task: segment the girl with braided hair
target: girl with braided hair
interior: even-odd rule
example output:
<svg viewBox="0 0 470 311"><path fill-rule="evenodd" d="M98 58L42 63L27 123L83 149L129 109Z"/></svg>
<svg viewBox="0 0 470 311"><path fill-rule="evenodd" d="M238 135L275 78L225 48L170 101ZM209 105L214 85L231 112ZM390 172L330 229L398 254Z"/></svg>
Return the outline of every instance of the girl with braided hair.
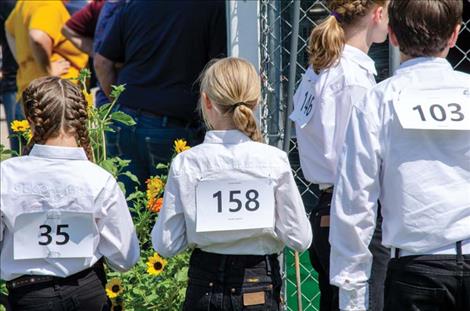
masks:
<svg viewBox="0 0 470 311"><path fill-rule="evenodd" d="M281 310L280 300L281 280L278 256L286 246L299 251L307 250L312 238L311 231L300 195L295 183L286 153L274 147L264 144L253 111L260 99L260 79L253 65L239 58L225 58L212 63L203 74L201 82L201 111L209 129L203 143L179 154L172 162L164 196L163 206L152 233L153 246L162 256L173 256L189 247L193 249L189 269L189 284L183 309L188 311L207 310Z"/></svg>
<svg viewBox="0 0 470 311"><path fill-rule="evenodd" d="M5 280L9 291L9 302L14 310L108 310L109 306L105 291L106 277L103 267L103 258L115 270L124 271L130 269L139 259L139 244L125 198L113 176L92 162L92 153L87 130L87 103L80 89L70 81L55 77L43 77L33 81L23 93L24 112L32 128L32 138L26 149L26 156L11 158L1 163L0 235L0 278Z"/></svg>
<svg viewBox="0 0 470 311"><path fill-rule="evenodd" d="M365 93L376 84L374 76L377 74L374 62L367 54L372 44L385 41L387 35L388 13L388 0L331 0L327 3L333 13L312 30L309 40L309 65L295 94L294 101L294 111L290 117L295 123L301 166L304 176L308 181L318 185L320 192L320 197L310 216L314 239L309 251L312 265L318 273L320 292L320 311L337 310L357 310L352 306L339 304L350 292L341 290L330 284L330 244L333 239L347 239L347 236L330 236L330 210L338 166L352 105L360 100ZM379 222L370 249L374 257L368 303L370 311L381 311L383 307L383 295L386 266L390 256L389 251L381 245L380 211L378 212ZM333 253L331 260L336 260Z"/></svg>

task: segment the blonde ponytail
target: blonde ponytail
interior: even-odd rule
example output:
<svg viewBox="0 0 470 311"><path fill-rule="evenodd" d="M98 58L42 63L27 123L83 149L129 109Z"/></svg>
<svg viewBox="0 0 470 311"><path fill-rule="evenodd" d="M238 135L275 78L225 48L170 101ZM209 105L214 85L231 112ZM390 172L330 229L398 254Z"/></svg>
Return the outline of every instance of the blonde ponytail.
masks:
<svg viewBox="0 0 470 311"><path fill-rule="evenodd" d="M254 115L253 111L259 100L261 92L259 75L252 64L245 60L233 57L230 57L214 61L204 72L201 79L201 94L206 94L208 97L221 113L223 117L231 118L236 128L244 133L254 141L262 142L263 139ZM208 124L203 107L203 116L209 128L212 126Z"/></svg>
<svg viewBox="0 0 470 311"><path fill-rule="evenodd" d="M332 15L326 18L324 21L314 28L310 36L308 49L309 55L309 62L317 73L322 70L329 68L335 65L339 59L345 44L345 36L344 27L349 27L356 24L359 18L363 17L376 5L383 7L387 5L387 0L329 0L329 7L332 11Z"/></svg>
<svg viewBox="0 0 470 311"><path fill-rule="evenodd" d="M308 49L309 55L309 62L313 67L316 72L329 68L337 62L342 52L345 42L344 30L335 16L330 16L320 24L314 28L310 36Z"/></svg>

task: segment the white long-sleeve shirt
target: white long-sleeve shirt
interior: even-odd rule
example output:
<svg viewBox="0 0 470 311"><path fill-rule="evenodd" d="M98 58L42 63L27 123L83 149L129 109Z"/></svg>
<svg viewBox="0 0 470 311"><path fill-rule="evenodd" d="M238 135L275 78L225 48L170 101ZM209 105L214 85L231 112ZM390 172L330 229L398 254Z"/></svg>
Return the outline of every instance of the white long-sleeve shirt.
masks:
<svg viewBox="0 0 470 311"><path fill-rule="evenodd" d="M376 84L374 76L377 74L373 60L365 52L346 44L338 64L317 74L313 70L311 66L308 67L294 96L294 110L290 117L295 123L297 140L302 171L307 180L314 183L333 185L336 180L337 163L339 155L343 147L345 133L351 110L352 104L362 98L368 90Z"/></svg>
<svg viewBox="0 0 470 311"><path fill-rule="evenodd" d="M367 306L367 281L370 275L372 256L368 248L375 226L378 198L382 204L383 226L383 245L417 253L426 254L459 241L470 238L470 130L417 129L401 127L408 113L416 117L416 124L430 122L434 112L435 119L442 120L441 108L445 111L447 118L470 129L470 108L461 106L470 104L470 75L455 71L444 58L416 58L403 63L394 76L384 81L372 89L363 101L354 104L348 128L332 205L330 234L331 252L330 269L331 283L340 287L340 308L346 310L365 310ZM452 104L454 94L460 96L461 109ZM422 106L425 122L421 122L417 104ZM438 103L442 108L426 106L431 101ZM399 120L397 109L407 109Z"/></svg>
<svg viewBox="0 0 470 311"><path fill-rule="evenodd" d="M35 144L28 156L16 157L1 162L0 235L0 275L2 280L10 280L25 275L46 275L66 277L90 267L104 256L109 264L116 270L123 271L130 269L137 261L140 253L138 240L125 198L115 179L106 171L88 160L83 148L60 147ZM73 240L77 236L91 240L90 256L77 258L56 258L52 257L28 259L28 249L19 254L27 259L15 259L14 244L15 230L28 230L34 247L39 243L52 242L47 245L60 253L62 247L60 243L66 240L67 234L70 238L70 242L79 243L81 239ZM22 226L18 221L29 214L35 215L46 214L54 216L71 212L88 215L91 220L80 224L89 225L91 232L84 232L71 224L56 228L55 220L48 217L42 228L30 225ZM47 226L51 227L50 233L47 232Z"/></svg>
<svg viewBox="0 0 470 311"><path fill-rule="evenodd" d="M312 239L311 230L300 194L294 180L286 153L274 147L253 141L237 129L225 131L209 131L206 135L204 142L178 155L172 162L163 200L163 206L152 232L152 239L154 247L162 256L169 257L183 251L188 247L196 247L208 252L223 254L242 254L259 255L280 253L286 245L295 250L302 251L308 248ZM204 180L222 181L227 180L240 181L254 178L270 180L274 190L274 227L227 231L197 232L196 205L196 190L199 183Z"/></svg>

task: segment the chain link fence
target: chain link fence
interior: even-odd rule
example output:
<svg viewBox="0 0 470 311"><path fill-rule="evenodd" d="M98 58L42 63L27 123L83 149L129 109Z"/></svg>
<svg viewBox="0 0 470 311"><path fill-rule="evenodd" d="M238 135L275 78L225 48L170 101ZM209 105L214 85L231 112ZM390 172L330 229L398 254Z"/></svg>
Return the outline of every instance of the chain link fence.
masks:
<svg viewBox="0 0 470 311"><path fill-rule="evenodd" d="M261 107L261 127L268 143L284 149L288 152L295 178L304 201L307 213L311 211L318 199L318 188L305 180L302 173L298 156L294 128L291 132L285 130L291 125L288 121L287 100L289 77L292 32L296 30L293 26L294 9L300 9L296 63L295 87L299 83L302 75L308 65L308 55L307 50L309 34L314 27L330 14L325 0L260 0L260 37L261 73L263 93L263 99ZM465 0L464 1L464 16L459 39L455 48L450 51L448 59L456 69L470 73L470 3ZM300 255L302 310L319 310L319 300L320 296L315 272L311 267L307 252ZM287 249L284 255L285 297L287 310L298 310L297 299L297 291L293 252ZM380 81L390 76L394 62L389 61L389 46L386 42L372 47L369 54L375 61L378 73L377 80ZM300 5L295 5L294 1L300 1Z"/></svg>

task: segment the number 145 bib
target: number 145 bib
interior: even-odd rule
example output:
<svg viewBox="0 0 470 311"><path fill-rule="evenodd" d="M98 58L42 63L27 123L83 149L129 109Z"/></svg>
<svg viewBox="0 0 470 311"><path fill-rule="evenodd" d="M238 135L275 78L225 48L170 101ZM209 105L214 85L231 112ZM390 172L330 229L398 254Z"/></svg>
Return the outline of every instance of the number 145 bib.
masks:
<svg viewBox="0 0 470 311"><path fill-rule="evenodd" d="M93 256L94 235L96 235L97 231L92 213L74 212L66 211L50 210L41 212L25 213L16 217L14 228L14 259L63 258L85 258Z"/></svg>
<svg viewBox="0 0 470 311"><path fill-rule="evenodd" d="M205 181L201 181L196 188L196 232L222 231L251 229L274 228L274 212L275 208L274 193L273 187L269 179L251 179L253 180L233 181L223 181L219 180Z"/></svg>

